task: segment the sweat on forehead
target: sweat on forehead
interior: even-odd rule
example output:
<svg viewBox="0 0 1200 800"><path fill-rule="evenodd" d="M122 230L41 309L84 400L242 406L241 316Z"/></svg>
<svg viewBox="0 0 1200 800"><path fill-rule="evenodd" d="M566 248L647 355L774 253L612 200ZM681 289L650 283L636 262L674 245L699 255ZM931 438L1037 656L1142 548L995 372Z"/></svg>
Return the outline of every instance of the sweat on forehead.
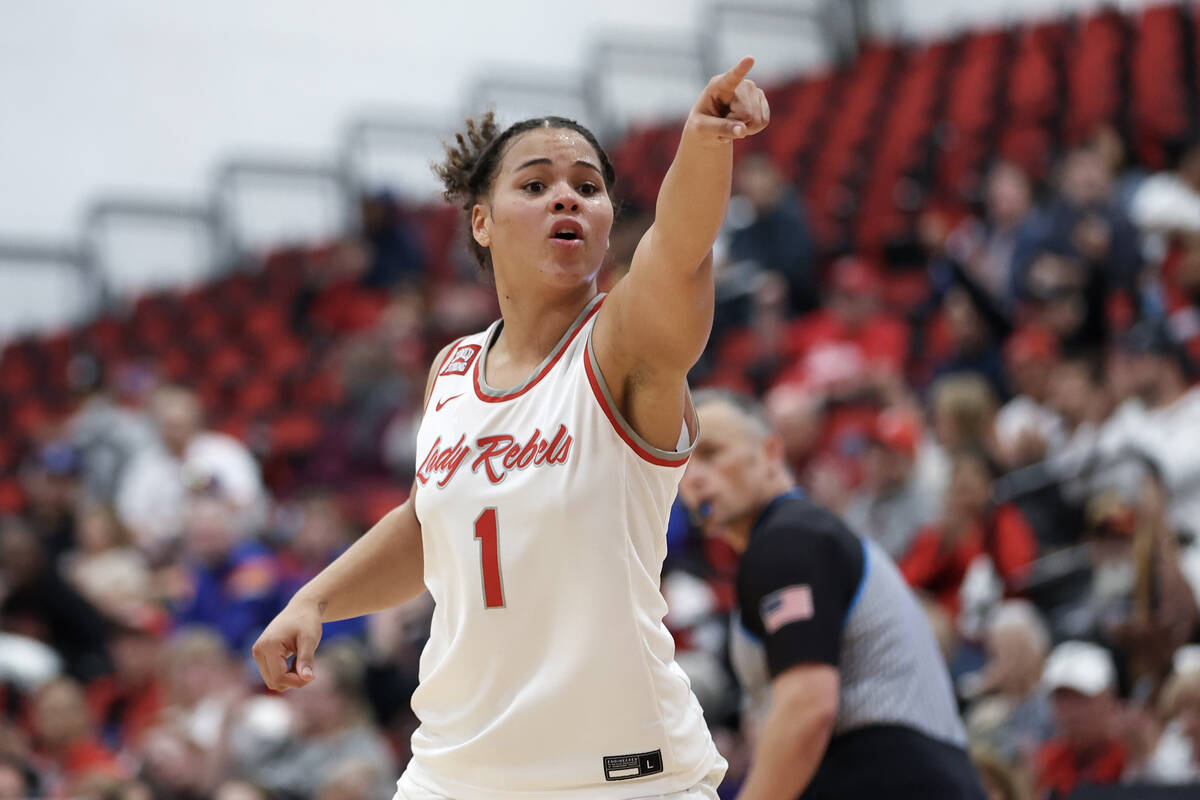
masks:
<svg viewBox="0 0 1200 800"><path fill-rule="evenodd" d="M505 144L500 156L500 172L511 172L520 169L534 159L548 159L554 161L563 156L576 163L582 162L594 168L600 177L605 175L602 158L593 145L581 134L573 129L557 127L539 127L517 134Z"/></svg>

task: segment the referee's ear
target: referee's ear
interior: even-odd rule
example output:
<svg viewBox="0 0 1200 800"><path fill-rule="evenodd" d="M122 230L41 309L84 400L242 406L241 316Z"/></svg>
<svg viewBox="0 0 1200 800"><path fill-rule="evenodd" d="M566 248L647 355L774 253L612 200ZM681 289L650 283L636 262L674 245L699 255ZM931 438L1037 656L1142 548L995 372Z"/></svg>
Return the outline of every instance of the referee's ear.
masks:
<svg viewBox="0 0 1200 800"><path fill-rule="evenodd" d="M786 448L782 439L778 434L771 433L762 440L762 446L767 459L772 464L787 468Z"/></svg>

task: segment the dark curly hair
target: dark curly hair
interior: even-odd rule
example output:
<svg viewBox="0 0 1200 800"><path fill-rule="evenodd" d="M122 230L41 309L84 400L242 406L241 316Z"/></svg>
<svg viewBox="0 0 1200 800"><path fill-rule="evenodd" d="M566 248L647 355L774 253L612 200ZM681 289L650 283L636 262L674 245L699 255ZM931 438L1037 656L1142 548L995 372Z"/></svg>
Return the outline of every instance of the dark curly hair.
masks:
<svg viewBox="0 0 1200 800"><path fill-rule="evenodd" d="M575 131L585 138L598 155L607 193L612 199L612 188L615 181L615 171L605 151L592 132L574 120L556 116L550 116L528 119L515 123L500 132L494 113L490 111L478 118L468 118L465 123L465 132L456 133L454 143L444 143L446 156L442 163L433 165L434 171L443 183L445 200L462 208L468 218L474 205L480 198L490 193L507 144L521 134L538 128L565 129ZM483 271L491 271L492 264L489 249L478 244L468 231L467 244Z"/></svg>

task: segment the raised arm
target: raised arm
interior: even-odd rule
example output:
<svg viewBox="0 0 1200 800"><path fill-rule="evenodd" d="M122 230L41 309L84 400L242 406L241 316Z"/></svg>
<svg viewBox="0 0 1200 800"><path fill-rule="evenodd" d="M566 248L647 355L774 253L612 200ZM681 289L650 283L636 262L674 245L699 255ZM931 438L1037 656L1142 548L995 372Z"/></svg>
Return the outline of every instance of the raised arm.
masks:
<svg viewBox="0 0 1200 800"><path fill-rule="evenodd" d="M359 616L399 605L424 591L421 526L413 507L415 483L408 499L386 515L327 567L297 591L286 607L267 627L251 649L267 687L277 691L301 687L313 679L313 657L322 633L322 623ZM449 351L448 345L435 360L426 387L426 404L434 375ZM294 654L295 662L289 670L288 659Z"/></svg>
<svg viewBox="0 0 1200 800"><path fill-rule="evenodd" d="M597 359L612 392L635 428L653 443L674 446L680 410L665 416L674 417L674 425L641 415L624 394L626 383L640 388L652 384L682 397L682 380L704 350L711 329L714 297L711 248L724 219L731 188L733 142L761 131L770 119L765 95L746 76L755 61L747 56L729 71L710 80L685 122L679 147L660 189L654 222L637 247L628 274L613 289L598 317L593 342Z"/></svg>

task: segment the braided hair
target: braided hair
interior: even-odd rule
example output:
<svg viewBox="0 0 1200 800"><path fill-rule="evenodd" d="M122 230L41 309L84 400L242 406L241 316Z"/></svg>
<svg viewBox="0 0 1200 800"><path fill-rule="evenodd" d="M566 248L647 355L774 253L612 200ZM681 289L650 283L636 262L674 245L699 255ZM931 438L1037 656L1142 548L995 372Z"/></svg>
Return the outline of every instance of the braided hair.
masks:
<svg viewBox="0 0 1200 800"><path fill-rule="evenodd" d="M572 130L584 137L598 155L607 193L611 198L615 171L606 153L592 132L574 120L556 116L533 118L518 122L501 131L496 122L494 112L489 111L477 118L467 118L464 131L456 133L454 143L444 143L445 159L432 167L442 182L444 199L462 209L469 220L472 209L479 199L490 194L507 144L523 133L539 128ZM468 234L468 246L482 270L490 272L492 265L489 249L480 245Z"/></svg>

